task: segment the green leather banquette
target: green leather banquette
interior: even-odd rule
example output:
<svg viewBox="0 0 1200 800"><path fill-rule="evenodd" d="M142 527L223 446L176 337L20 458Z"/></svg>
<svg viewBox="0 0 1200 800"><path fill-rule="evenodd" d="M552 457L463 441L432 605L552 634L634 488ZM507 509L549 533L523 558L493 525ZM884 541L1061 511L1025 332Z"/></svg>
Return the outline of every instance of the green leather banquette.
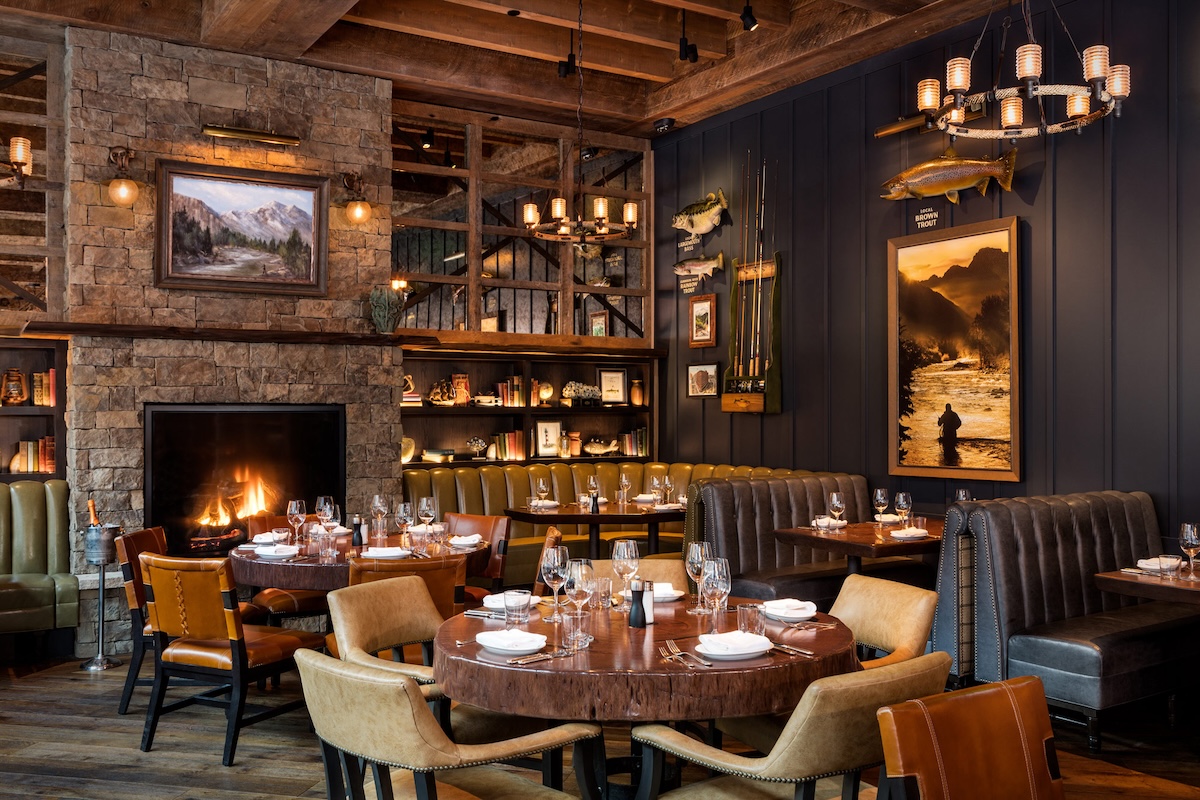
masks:
<svg viewBox="0 0 1200 800"><path fill-rule="evenodd" d="M17 481L0 488L0 634L76 627L78 623L79 599L78 580L70 571L68 484L63 480Z"/></svg>

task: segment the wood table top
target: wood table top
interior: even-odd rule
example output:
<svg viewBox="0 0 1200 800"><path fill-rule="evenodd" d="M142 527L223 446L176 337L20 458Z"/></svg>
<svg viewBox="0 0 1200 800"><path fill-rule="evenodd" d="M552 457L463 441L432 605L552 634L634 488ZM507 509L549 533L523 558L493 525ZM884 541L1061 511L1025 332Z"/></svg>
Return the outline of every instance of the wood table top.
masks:
<svg viewBox="0 0 1200 800"><path fill-rule="evenodd" d="M773 651L761 657L734 661L714 661L712 668L694 667L662 659L657 647L672 638L683 650L694 650L699 634L708 632L711 617L686 614L687 602L656 603L655 623L645 628L629 628L626 616L616 611L591 611L591 632L595 639L588 648L569 656L523 666L509 665L507 657L484 650L478 643L456 646L456 640L472 640L480 631L504 629L504 622L456 615L441 626L435 639L434 676L450 698L496 711L559 720L613 721L697 720L792 711L809 684L819 678L860 669L851 631L828 615L818 615L817 621L837 623L829 628L797 630L769 620L766 635L773 640L813 651L816 657L790 656ZM522 626L547 636L547 650L558 644L558 626L542 621ZM719 614L720 631L737 630L736 613Z"/></svg>
<svg viewBox="0 0 1200 800"><path fill-rule="evenodd" d="M825 550L843 555L870 558L905 555L913 555L938 552L944 527L944 520L937 518L928 518L926 524L929 536L923 539L903 540L892 538L890 533L900 528L894 524L880 526L876 523L853 523L835 530L827 530L810 527L787 528L774 531L775 536L780 542Z"/></svg>
<svg viewBox="0 0 1200 800"><path fill-rule="evenodd" d="M1113 571L1095 574L1096 585L1100 590L1138 597L1174 602L1200 603L1200 580L1192 581L1186 577L1164 578L1157 575ZM1186 561L1182 572L1186 575Z"/></svg>

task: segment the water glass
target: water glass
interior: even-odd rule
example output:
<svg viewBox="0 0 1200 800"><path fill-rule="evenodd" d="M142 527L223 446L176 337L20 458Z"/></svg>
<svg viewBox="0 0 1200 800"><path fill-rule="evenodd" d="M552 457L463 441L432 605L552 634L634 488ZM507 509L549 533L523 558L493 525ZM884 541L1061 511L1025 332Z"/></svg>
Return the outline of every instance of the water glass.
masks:
<svg viewBox="0 0 1200 800"><path fill-rule="evenodd" d="M928 530L927 525L927 518L924 516L912 516L912 528L923 530Z"/></svg>
<svg viewBox="0 0 1200 800"><path fill-rule="evenodd" d="M428 534L428 530L425 528L412 527L409 532L413 552L424 555L427 551L429 539Z"/></svg>
<svg viewBox="0 0 1200 800"><path fill-rule="evenodd" d="M573 652L587 647L593 639L589 633L590 612L573 609L563 612L561 636L561 646Z"/></svg>
<svg viewBox="0 0 1200 800"><path fill-rule="evenodd" d="M288 544L292 536L291 528L285 527L272 528L272 538L276 544Z"/></svg>
<svg viewBox="0 0 1200 800"><path fill-rule="evenodd" d="M594 582L594 588L593 593L588 603L588 607L592 609L607 610L611 608L612 604L612 579L608 577L597 577Z"/></svg>
<svg viewBox="0 0 1200 800"><path fill-rule="evenodd" d="M1175 578L1181 566L1182 560L1179 556L1171 555L1159 555L1158 560L1159 574L1161 579L1171 579Z"/></svg>
<svg viewBox="0 0 1200 800"><path fill-rule="evenodd" d="M973 500L970 490L963 488L955 490L955 502L965 502Z"/></svg>
<svg viewBox="0 0 1200 800"><path fill-rule="evenodd" d="M522 589L512 589L504 591L505 628L510 630L518 625L528 623L530 615L529 611L531 594L530 590Z"/></svg>
<svg viewBox="0 0 1200 800"><path fill-rule="evenodd" d="M386 520L382 518L378 518L371 521L371 536L370 538L372 546L382 547L386 546L388 533Z"/></svg>
<svg viewBox="0 0 1200 800"><path fill-rule="evenodd" d="M831 519L827 514L818 514L815 519L815 527L821 530L826 530L830 527Z"/></svg>
<svg viewBox="0 0 1200 800"><path fill-rule="evenodd" d="M534 496L527 497L527 508L529 508L531 512L540 512L542 508L538 498Z"/></svg>
<svg viewBox="0 0 1200 800"><path fill-rule="evenodd" d="M766 621L764 606L760 604L739 604L737 608L738 630L744 632L759 635L765 635Z"/></svg>
<svg viewBox="0 0 1200 800"><path fill-rule="evenodd" d="M323 530L317 534L317 543L319 558L319 562L324 565L334 564L337 560L338 551L337 544L337 538L332 532Z"/></svg>

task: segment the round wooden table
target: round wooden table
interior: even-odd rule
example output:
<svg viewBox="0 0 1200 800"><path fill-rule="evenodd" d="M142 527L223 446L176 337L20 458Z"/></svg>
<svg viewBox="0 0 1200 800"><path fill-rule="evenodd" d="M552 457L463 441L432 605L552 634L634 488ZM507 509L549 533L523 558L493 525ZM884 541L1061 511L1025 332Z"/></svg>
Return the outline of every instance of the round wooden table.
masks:
<svg viewBox="0 0 1200 800"><path fill-rule="evenodd" d="M509 665L507 657L488 652L475 643L458 647L455 640L471 640L481 631L503 629L504 621L455 616L441 625L434 643L434 671L436 680L452 699L501 712L560 720L614 722L707 720L714 718L790 712L810 683L818 678L860 670L852 633L845 625L800 631L769 620L767 637L814 652L814 657L784 655L776 651L754 659L713 662L713 666L691 668L675 660L665 662L657 648L671 638L684 650L694 650L699 634L708 632L711 617L686 614L686 600L655 605L655 623L644 629L629 628L626 616L616 611L591 611L591 630L595 639L589 647L573 655L524 666ZM558 643L558 625L532 621L526 628L547 635L547 650ZM723 612L719 616L720 631L736 630L736 614ZM818 615L817 621L837 622L826 615Z"/></svg>
<svg viewBox="0 0 1200 800"><path fill-rule="evenodd" d="M605 524L624 524L647 525L647 547L649 554L659 553L659 524L667 522L681 522L685 520L685 508L655 509L652 504L629 503L623 504L610 502L600 506L600 512L592 512L576 503L564 503L553 508L530 509L526 506L506 508L504 513L512 519L529 523L554 525L565 524L587 525L589 535L589 558L600 559L600 525Z"/></svg>

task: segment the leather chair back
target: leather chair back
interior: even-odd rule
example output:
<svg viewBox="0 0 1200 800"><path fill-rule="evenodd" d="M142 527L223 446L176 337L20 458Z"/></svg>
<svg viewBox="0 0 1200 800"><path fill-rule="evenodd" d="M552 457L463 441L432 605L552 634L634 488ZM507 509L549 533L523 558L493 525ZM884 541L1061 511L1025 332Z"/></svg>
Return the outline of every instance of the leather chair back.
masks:
<svg viewBox="0 0 1200 800"><path fill-rule="evenodd" d="M657 583L670 583L675 590L688 591L688 577L683 561L677 558L641 559L636 574L639 578ZM612 579L614 592L620 591L622 584L613 569L611 559L593 560L594 577L598 578L605 577Z"/></svg>
<svg viewBox="0 0 1200 800"><path fill-rule="evenodd" d="M558 528L554 526L548 526L542 549L538 559L539 566L536 578L532 587L532 595L540 597L545 595L548 588L542 578L540 567L541 561L548 549L558 547L561 543L562 539L562 535Z"/></svg>
<svg viewBox="0 0 1200 800"><path fill-rule="evenodd" d="M465 560L461 556L423 559L410 558L402 559L375 559L359 557L349 559L349 585L353 586L372 581L379 581L406 575L415 575L423 580L439 613L446 618L463 612L465 600Z"/></svg>
<svg viewBox="0 0 1200 800"><path fill-rule="evenodd" d="M68 484L62 480L44 481L16 481L0 489L0 574L32 573L45 575L70 574L70 517L68 507Z"/></svg>
<svg viewBox="0 0 1200 800"><path fill-rule="evenodd" d="M153 632L175 639L240 641L244 638L235 582L228 558L183 558L144 552L139 555L144 579L147 611Z"/></svg>
<svg viewBox="0 0 1200 800"><path fill-rule="evenodd" d="M863 662L863 668L872 669L915 658L923 653L928 639L938 598L935 592L901 583L857 574L847 575L830 612L850 628L859 644L887 652L886 656Z"/></svg>
<svg viewBox="0 0 1200 800"><path fill-rule="evenodd" d="M1060 800L1064 797L1063 782L1059 773L1049 715L1041 681L1035 677L1022 677L913 700L881 708L877 715L885 756L887 779L903 781L907 797L934 800L969 797L973 800L1008 800L1015 797L1030 800Z"/></svg>
<svg viewBox="0 0 1200 800"><path fill-rule="evenodd" d="M146 602L144 578L139 557L142 552L164 555L168 552L165 531L160 526L123 534L115 538L115 545L118 561L121 567L126 597L129 609L133 618L135 636L145 622L144 614Z"/></svg>
<svg viewBox="0 0 1200 800"><path fill-rule="evenodd" d="M293 533L295 529L286 515L278 515L260 514L247 518L248 537L252 539L256 535L271 531L275 528L286 528ZM319 518L314 514L307 514L305 524L317 522Z"/></svg>
<svg viewBox="0 0 1200 800"><path fill-rule="evenodd" d="M344 660L357 652L372 654L395 647L420 642L432 641L444 618L437 607L422 575L415 574L354 584L331 592L328 597L331 618L339 652Z"/></svg>
<svg viewBox="0 0 1200 800"><path fill-rule="evenodd" d="M477 559L468 556L467 578L476 577L490 578L493 582L492 591L501 591L507 557L509 534L511 521L510 517L467 514L451 512L444 515L448 536L467 536L479 534L490 546L489 554L482 569L471 569Z"/></svg>
<svg viewBox="0 0 1200 800"><path fill-rule="evenodd" d="M970 513L978 506L975 501L953 503L947 510L937 569L936 588L938 599L932 630L932 649L950 653L952 660L951 676L953 684L960 685L974 674L975 540L968 524Z"/></svg>

